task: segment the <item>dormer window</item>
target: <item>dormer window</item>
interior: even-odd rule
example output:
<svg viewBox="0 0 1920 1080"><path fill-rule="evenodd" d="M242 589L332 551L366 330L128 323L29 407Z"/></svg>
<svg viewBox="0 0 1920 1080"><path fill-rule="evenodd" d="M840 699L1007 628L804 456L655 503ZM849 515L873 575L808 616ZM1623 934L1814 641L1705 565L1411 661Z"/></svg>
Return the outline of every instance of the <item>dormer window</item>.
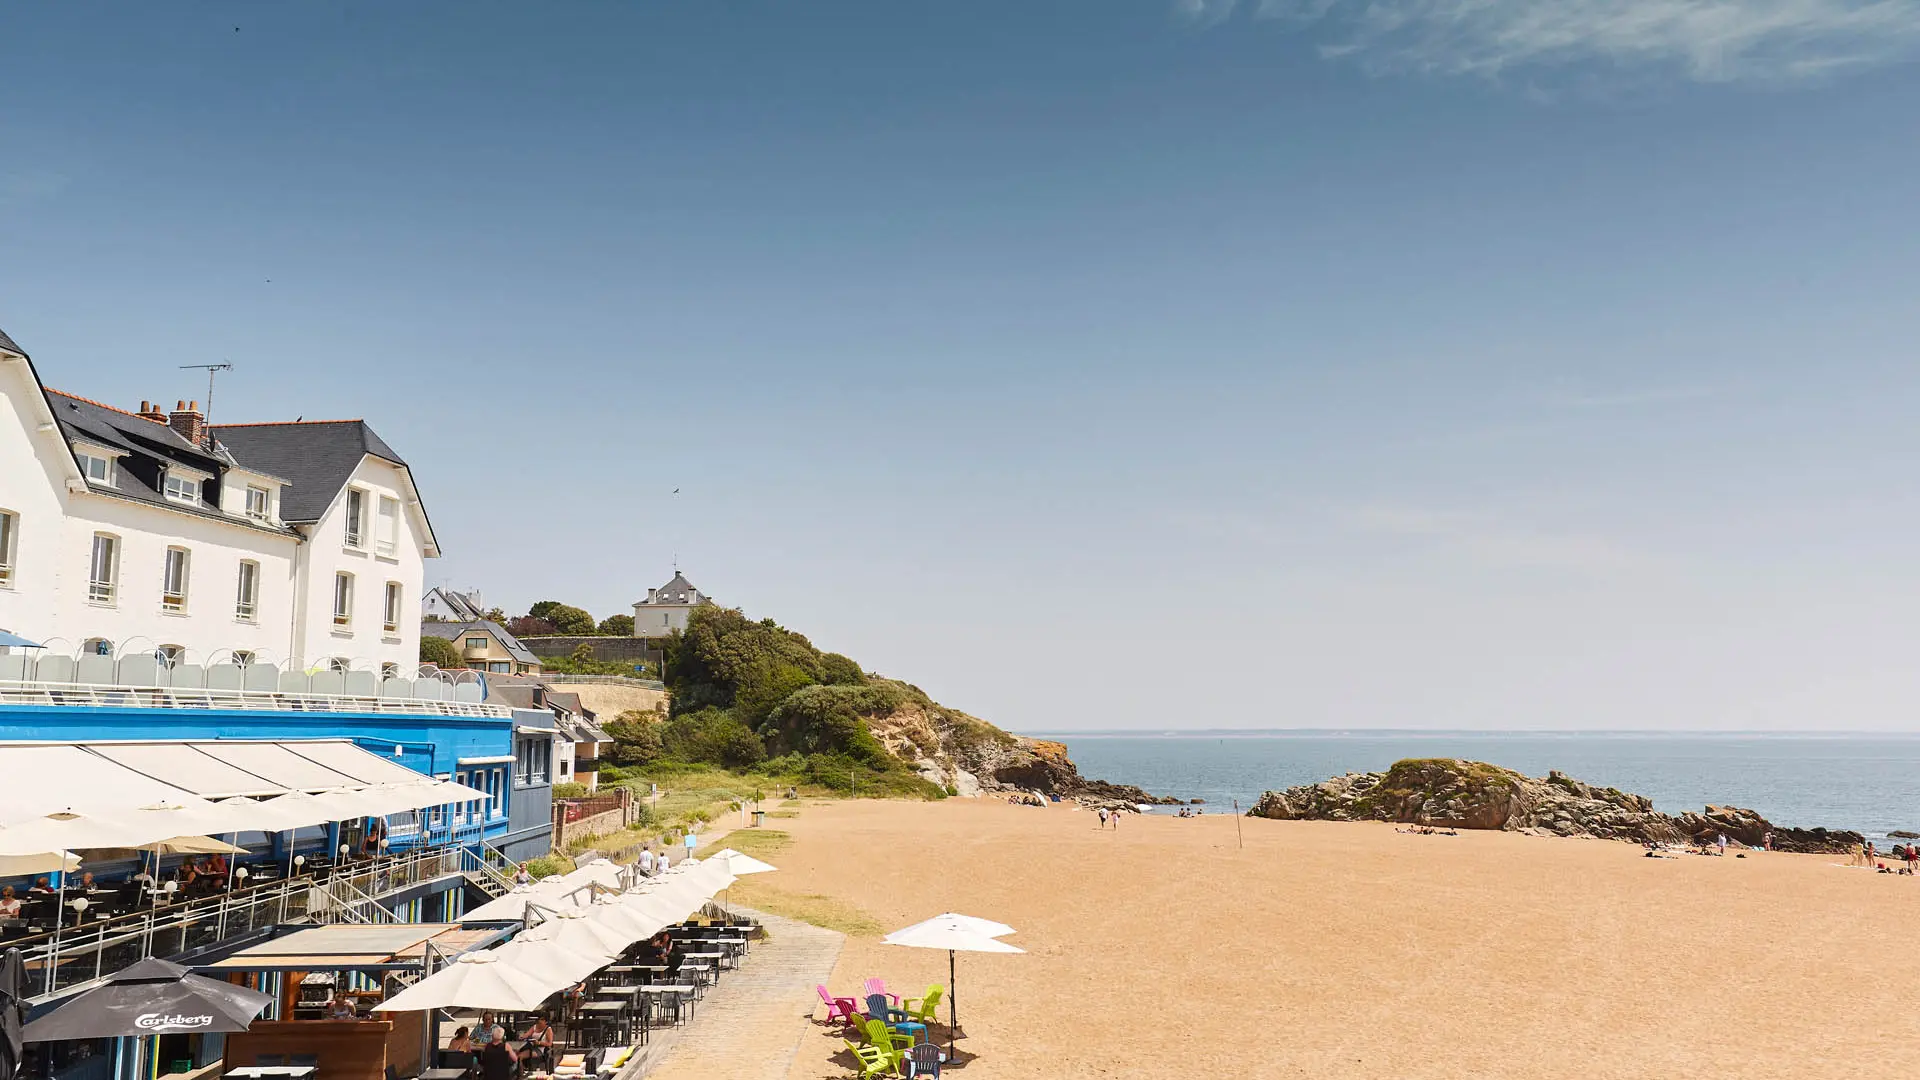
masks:
<svg viewBox="0 0 1920 1080"><path fill-rule="evenodd" d="M107 485L113 484L113 460L109 457L84 450L77 450L76 457L84 476L91 482Z"/></svg>
<svg viewBox="0 0 1920 1080"><path fill-rule="evenodd" d="M201 484L199 480L189 475L184 475L171 469L166 472L163 482L163 492L166 498L172 501L195 505L201 502Z"/></svg>
<svg viewBox="0 0 1920 1080"><path fill-rule="evenodd" d="M247 517L259 521L271 521L271 494L267 489L248 485L245 494L245 512Z"/></svg>

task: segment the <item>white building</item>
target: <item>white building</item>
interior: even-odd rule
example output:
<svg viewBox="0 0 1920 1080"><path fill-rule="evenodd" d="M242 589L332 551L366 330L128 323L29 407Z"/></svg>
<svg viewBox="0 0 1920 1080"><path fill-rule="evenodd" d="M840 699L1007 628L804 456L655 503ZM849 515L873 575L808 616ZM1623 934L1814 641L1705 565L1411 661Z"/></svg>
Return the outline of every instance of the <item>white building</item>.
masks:
<svg viewBox="0 0 1920 1080"><path fill-rule="evenodd" d="M641 638L666 638L675 630L683 630L694 607L711 601L676 570L673 578L661 588L649 588L646 599L633 604L634 624L633 636Z"/></svg>
<svg viewBox="0 0 1920 1080"><path fill-rule="evenodd" d="M308 667L411 672L417 662L423 559L440 554L407 464L361 421L208 426L195 405L164 412L144 403L137 414L46 388L26 353L0 331L0 627L63 652L140 653L157 651L195 663L220 662L231 653Z"/></svg>

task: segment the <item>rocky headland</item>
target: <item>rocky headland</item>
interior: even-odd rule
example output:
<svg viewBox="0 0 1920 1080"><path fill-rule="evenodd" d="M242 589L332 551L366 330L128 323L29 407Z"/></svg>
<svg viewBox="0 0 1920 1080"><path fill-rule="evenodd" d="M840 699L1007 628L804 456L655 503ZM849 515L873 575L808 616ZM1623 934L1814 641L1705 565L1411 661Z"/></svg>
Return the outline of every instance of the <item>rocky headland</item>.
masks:
<svg viewBox="0 0 1920 1080"><path fill-rule="evenodd" d="M1348 774L1314 784L1266 792L1248 812L1250 816L1287 820L1375 821L1639 842L1710 843L1723 833L1731 842L1760 847L1770 832L1775 851L1844 853L1864 840L1859 832L1776 826L1751 809L1714 806L1677 815L1661 813L1643 796L1588 784L1555 771L1539 779L1488 763L1451 759L1409 759L1398 762L1385 772Z"/></svg>

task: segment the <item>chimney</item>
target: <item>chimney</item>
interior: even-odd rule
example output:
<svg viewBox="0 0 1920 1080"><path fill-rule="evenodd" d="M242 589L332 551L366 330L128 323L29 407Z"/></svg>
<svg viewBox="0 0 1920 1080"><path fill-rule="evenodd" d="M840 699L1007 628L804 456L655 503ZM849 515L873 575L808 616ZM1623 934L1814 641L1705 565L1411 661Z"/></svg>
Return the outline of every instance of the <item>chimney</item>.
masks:
<svg viewBox="0 0 1920 1080"><path fill-rule="evenodd" d="M651 604L655 602L657 593L658 592L657 588L649 588L647 591L647 603Z"/></svg>
<svg viewBox="0 0 1920 1080"><path fill-rule="evenodd" d="M176 410L168 416L167 421L170 427L183 438L197 446L204 445L206 433L205 417L199 410L197 401L191 402L177 402Z"/></svg>
<svg viewBox="0 0 1920 1080"><path fill-rule="evenodd" d="M143 399L140 404L138 416L144 419L161 424L169 424L169 419L167 413L151 403Z"/></svg>

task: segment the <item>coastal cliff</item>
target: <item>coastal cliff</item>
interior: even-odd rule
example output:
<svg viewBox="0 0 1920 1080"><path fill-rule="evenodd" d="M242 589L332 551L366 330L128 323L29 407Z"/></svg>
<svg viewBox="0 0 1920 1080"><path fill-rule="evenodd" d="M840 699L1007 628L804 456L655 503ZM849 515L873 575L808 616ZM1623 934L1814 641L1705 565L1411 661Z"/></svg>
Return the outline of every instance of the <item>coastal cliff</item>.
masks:
<svg viewBox="0 0 1920 1080"><path fill-rule="evenodd" d="M1248 815L1285 820L1380 821L1482 830L1518 831L1541 835L1580 836L1638 842L1712 842L1720 835L1745 846L1761 846L1770 833L1774 850L1795 852L1845 852L1864 841L1859 832L1775 826L1753 810L1712 806L1675 816L1656 811L1647 797L1590 785L1555 771L1539 779L1488 763L1451 759L1410 759L1397 762L1385 773L1357 773L1263 794Z"/></svg>
<svg viewBox="0 0 1920 1080"><path fill-rule="evenodd" d="M800 780L854 793L927 797L1018 791L1113 806L1179 801L1156 797L1138 788L1082 778L1062 744L1017 736L959 710L943 706L915 685L868 671L848 656L819 650L807 638L768 619L753 620L737 610L702 603L690 614L687 627L664 640L665 708L624 711L606 726L616 743L609 757L616 767L671 763L708 764Z"/></svg>

